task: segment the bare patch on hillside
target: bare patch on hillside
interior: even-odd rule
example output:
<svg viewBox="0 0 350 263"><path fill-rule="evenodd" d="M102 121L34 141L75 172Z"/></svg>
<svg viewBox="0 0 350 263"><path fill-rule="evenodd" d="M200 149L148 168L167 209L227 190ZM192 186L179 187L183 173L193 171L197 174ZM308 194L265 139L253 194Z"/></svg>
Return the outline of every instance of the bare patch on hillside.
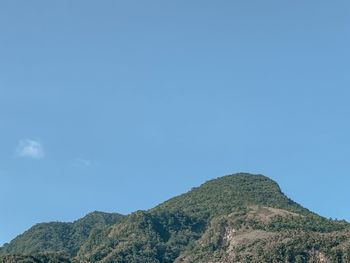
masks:
<svg viewBox="0 0 350 263"><path fill-rule="evenodd" d="M263 206L249 206L248 208L247 219L255 219L264 223L268 223L273 218L277 216L286 217L300 217L301 215L286 210L275 208Z"/></svg>

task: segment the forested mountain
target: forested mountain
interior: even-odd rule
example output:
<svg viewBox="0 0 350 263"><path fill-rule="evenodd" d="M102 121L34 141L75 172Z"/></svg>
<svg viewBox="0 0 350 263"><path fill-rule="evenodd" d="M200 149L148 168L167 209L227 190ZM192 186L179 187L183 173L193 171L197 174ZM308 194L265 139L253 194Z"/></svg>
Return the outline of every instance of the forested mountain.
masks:
<svg viewBox="0 0 350 263"><path fill-rule="evenodd" d="M95 211L76 221L71 223L59 222L41 223L34 226L27 231L17 237L8 244L1 248L0 253L3 254L30 254L44 252L64 252L70 255L75 255L81 246L85 243L89 236L104 229L109 226L120 222L124 216L116 213L104 213Z"/></svg>
<svg viewBox="0 0 350 263"><path fill-rule="evenodd" d="M275 182L265 176L240 173L212 180L184 194L171 199L148 211L138 211L126 216L96 212L72 223L50 223L37 225L16 238L0 250L3 257L0 262L91 262L110 263L114 262L125 263L184 263L199 262L204 263L247 262L257 263L266 262L350 262L350 225L344 221L334 221L318 216L286 197Z"/></svg>

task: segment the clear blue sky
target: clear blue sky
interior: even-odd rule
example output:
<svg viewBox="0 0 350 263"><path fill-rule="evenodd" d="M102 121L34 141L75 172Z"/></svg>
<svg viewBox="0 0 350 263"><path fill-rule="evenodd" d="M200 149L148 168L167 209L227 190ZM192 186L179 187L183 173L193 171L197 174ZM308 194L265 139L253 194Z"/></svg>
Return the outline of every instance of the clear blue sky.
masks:
<svg viewBox="0 0 350 263"><path fill-rule="evenodd" d="M302 0L174 1L67 1L13 1L7 0L0 3L0 209L0 243L8 241L35 223L54 220L74 220L93 210L112 211L127 213L140 209L147 209L211 178L241 171L264 174L279 182L284 192L296 201L326 217L350 219L350 159L350 73L350 1Z"/></svg>

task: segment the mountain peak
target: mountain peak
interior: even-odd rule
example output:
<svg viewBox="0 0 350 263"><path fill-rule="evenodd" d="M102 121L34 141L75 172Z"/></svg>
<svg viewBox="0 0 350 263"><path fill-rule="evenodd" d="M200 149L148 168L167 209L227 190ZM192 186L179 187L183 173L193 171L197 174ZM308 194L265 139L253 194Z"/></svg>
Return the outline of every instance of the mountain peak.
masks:
<svg viewBox="0 0 350 263"><path fill-rule="evenodd" d="M310 212L287 197L281 190L278 184L270 178L260 174L237 173L217 178L206 182L199 187L195 187L189 192L173 198L157 207L156 209L168 209L185 211L200 217L206 217L210 218L217 215L229 213L237 209L251 205L260 205L284 209L293 212L304 214Z"/></svg>
<svg viewBox="0 0 350 263"><path fill-rule="evenodd" d="M124 216L118 214L95 211L72 223L63 223L55 222L37 225L15 239L0 250L0 254L7 254L0 262L27 262L26 257L37 262L94 262L98 263L113 262L146 262L177 263L192 262L196 263L223 262L350 262L350 225L345 222L328 220L311 212L289 199L281 190L277 183L264 175L244 173L238 173L210 180L186 193L171 199L148 211L140 211ZM64 251L67 255L59 254Z"/></svg>

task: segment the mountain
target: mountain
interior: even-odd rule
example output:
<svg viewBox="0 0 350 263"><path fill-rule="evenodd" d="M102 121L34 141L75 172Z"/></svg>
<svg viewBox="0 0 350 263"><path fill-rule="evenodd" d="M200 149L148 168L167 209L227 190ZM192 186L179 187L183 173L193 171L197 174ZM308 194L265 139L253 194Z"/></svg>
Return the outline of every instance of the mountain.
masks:
<svg viewBox="0 0 350 263"><path fill-rule="evenodd" d="M277 183L265 176L240 173L215 179L167 201L148 211L138 211L126 216L96 212L72 223L50 223L37 225L16 238L0 250L0 254L6 255L0 262L15 262L20 257L23 262L64 262L68 257L68 262L131 263L205 263L246 262L258 263L265 262L350 262L350 224L344 221L335 221L324 218L310 211L288 198L281 190ZM65 258L60 261L58 257Z"/></svg>
<svg viewBox="0 0 350 263"><path fill-rule="evenodd" d="M59 253L55 252L53 253L36 253L28 255L7 255L0 257L0 263L71 263L72 261L73 260L63 253Z"/></svg>
<svg viewBox="0 0 350 263"><path fill-rule="evenodd" d="M4 245L0 251L1 254L31 254L43 252L64 252L70 255L75 255L81 246L85 243L89 236L98 231L101 231L105 228L121 221L124 217L123 215L115 213L104 213L95 211L76 221L71 223L61 222L40 223L34 226L27 231L17 237L8 244Z"/></svg>

